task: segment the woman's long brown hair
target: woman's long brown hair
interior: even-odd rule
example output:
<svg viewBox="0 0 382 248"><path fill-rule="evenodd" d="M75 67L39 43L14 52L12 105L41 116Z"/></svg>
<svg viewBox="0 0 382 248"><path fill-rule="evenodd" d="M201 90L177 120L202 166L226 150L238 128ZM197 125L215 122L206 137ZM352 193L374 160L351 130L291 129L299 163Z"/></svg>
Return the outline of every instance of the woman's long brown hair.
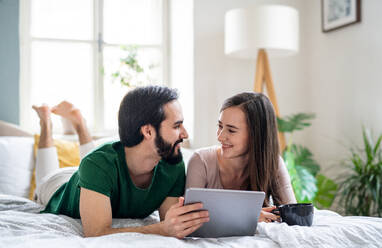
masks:
<svg viewBox="0 0 382 248"><path fill-rule="evenodd" d="M227 99L223 104L220 112L230 107L240 107L246 116L249 137L248 142L248 166L250 186L250 190L257 191L264 191L266 195L263 206L269 206L269 199L271 195L275 205L282 203L280 201L281 197L278 191L278 171L280 151L278 138L277 123L275 112L272 104L268 98L262 93L246 92L245 93L241 93Z"/></svg>

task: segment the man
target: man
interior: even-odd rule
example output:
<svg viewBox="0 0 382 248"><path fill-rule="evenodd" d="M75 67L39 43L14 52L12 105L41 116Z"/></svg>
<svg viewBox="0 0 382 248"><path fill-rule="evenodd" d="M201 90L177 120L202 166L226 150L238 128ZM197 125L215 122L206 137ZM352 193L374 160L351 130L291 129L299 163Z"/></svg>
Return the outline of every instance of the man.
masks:
<svg viewBox="0 0 382 248"><path fill-rule="evenodd" d="M193 232L205 222L209 221L208 211L194 211L203 208L201 203L183 206L184 200L185 171L180 150L180 144L188 135L183 125L183 116L176 91L166 87L154 86L133 89L125 96L121 103L118 117L120 141L110 144L106 144L95 150L82 159L79 169L61 186L57 179L60 173L54 173L55 169L46 169L47 165L38 164L45 159L41 153L53 147L49 110L48 106L34 107L40 117L41 131L41 138L36 160L37 198L41 203L46 205L44 212L67 215L76 218L80 217L83 225L84 236L89 237L124 232L135 232L157 234L182 238ZM79 111L69 104L65 102L52 109L52 112L69 119L77 131L82 149L92 143ZM111 228L112 218L143 218L149 215L158 208L161 220L159 223L140 227L118 228ZM55 189L52 195L48 193L44 194L45 188ZM48 185L60 185L54 187Z"/></svg>

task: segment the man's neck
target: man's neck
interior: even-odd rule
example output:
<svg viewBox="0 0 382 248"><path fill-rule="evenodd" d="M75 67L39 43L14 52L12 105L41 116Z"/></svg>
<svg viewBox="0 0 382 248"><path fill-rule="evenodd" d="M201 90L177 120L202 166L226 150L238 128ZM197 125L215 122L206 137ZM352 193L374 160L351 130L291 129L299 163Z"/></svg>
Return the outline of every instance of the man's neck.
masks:
<svg viewBox="0 0 382 248"><path fill-rule="evenodd" d="M149 186L152 178L153 170L158 163L161 158L156 154L151 153L147 151L153 151L149 147L145 147L145 144L140 144L130 148L125 146L125 157L130 177L133 182L136 186L141 188L145 188Z"/></svg>

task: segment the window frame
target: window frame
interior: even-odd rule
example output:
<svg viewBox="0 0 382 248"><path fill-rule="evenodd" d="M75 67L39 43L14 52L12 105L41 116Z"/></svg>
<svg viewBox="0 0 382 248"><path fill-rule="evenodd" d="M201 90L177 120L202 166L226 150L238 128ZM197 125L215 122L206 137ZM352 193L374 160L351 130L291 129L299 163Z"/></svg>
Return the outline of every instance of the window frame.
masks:
<svg viewBox="0 0 382 248"><path fill-rule="evenodd" d="M31 122L31 105L32 105L30 92L33 86L30 81L31 71L31 45L33 41L65 42L76 43L84 43L92 45L93 55L93 74L91 75L94 81L93 100L94 125L91 131L98 134L115 132L118 130L106 130L104 119L105 107L104 96L104 76L102 72L103 64L103 53L104 47L118 47L122 45L132 45L130 44L120 44L106 43L103 39L103 6L104 0L93 0L93 40L80 40L53 38L39 38L31 36L31 9L32 5L30 0L20 0L19 32L20 40L20 55L19 110L20 126L27 130L32 130L33 126ZM162 77L163 85L169 85L169 52L168 48L169 34L168 29L169 25L168 4L168 0L162 0L162 43L158 45L144 45L136 44L141 48L154 48L160 50L162 57Z"/></svg>

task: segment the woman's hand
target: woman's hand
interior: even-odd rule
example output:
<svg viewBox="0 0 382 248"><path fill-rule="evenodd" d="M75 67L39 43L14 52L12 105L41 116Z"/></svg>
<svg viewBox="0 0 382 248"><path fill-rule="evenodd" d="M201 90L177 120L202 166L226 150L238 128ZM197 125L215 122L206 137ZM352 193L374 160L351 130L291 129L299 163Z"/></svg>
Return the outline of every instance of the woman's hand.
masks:
<svg viewBox="0 0 382 248"><path fill-rule="evenodd" d="M276 206L272 206L270 207L266 207L261 210L258 222L263 222L270 223L268 222L278 221L280 220L280 216L276 215L270 212L275 209L276 209Z"/></svg>

